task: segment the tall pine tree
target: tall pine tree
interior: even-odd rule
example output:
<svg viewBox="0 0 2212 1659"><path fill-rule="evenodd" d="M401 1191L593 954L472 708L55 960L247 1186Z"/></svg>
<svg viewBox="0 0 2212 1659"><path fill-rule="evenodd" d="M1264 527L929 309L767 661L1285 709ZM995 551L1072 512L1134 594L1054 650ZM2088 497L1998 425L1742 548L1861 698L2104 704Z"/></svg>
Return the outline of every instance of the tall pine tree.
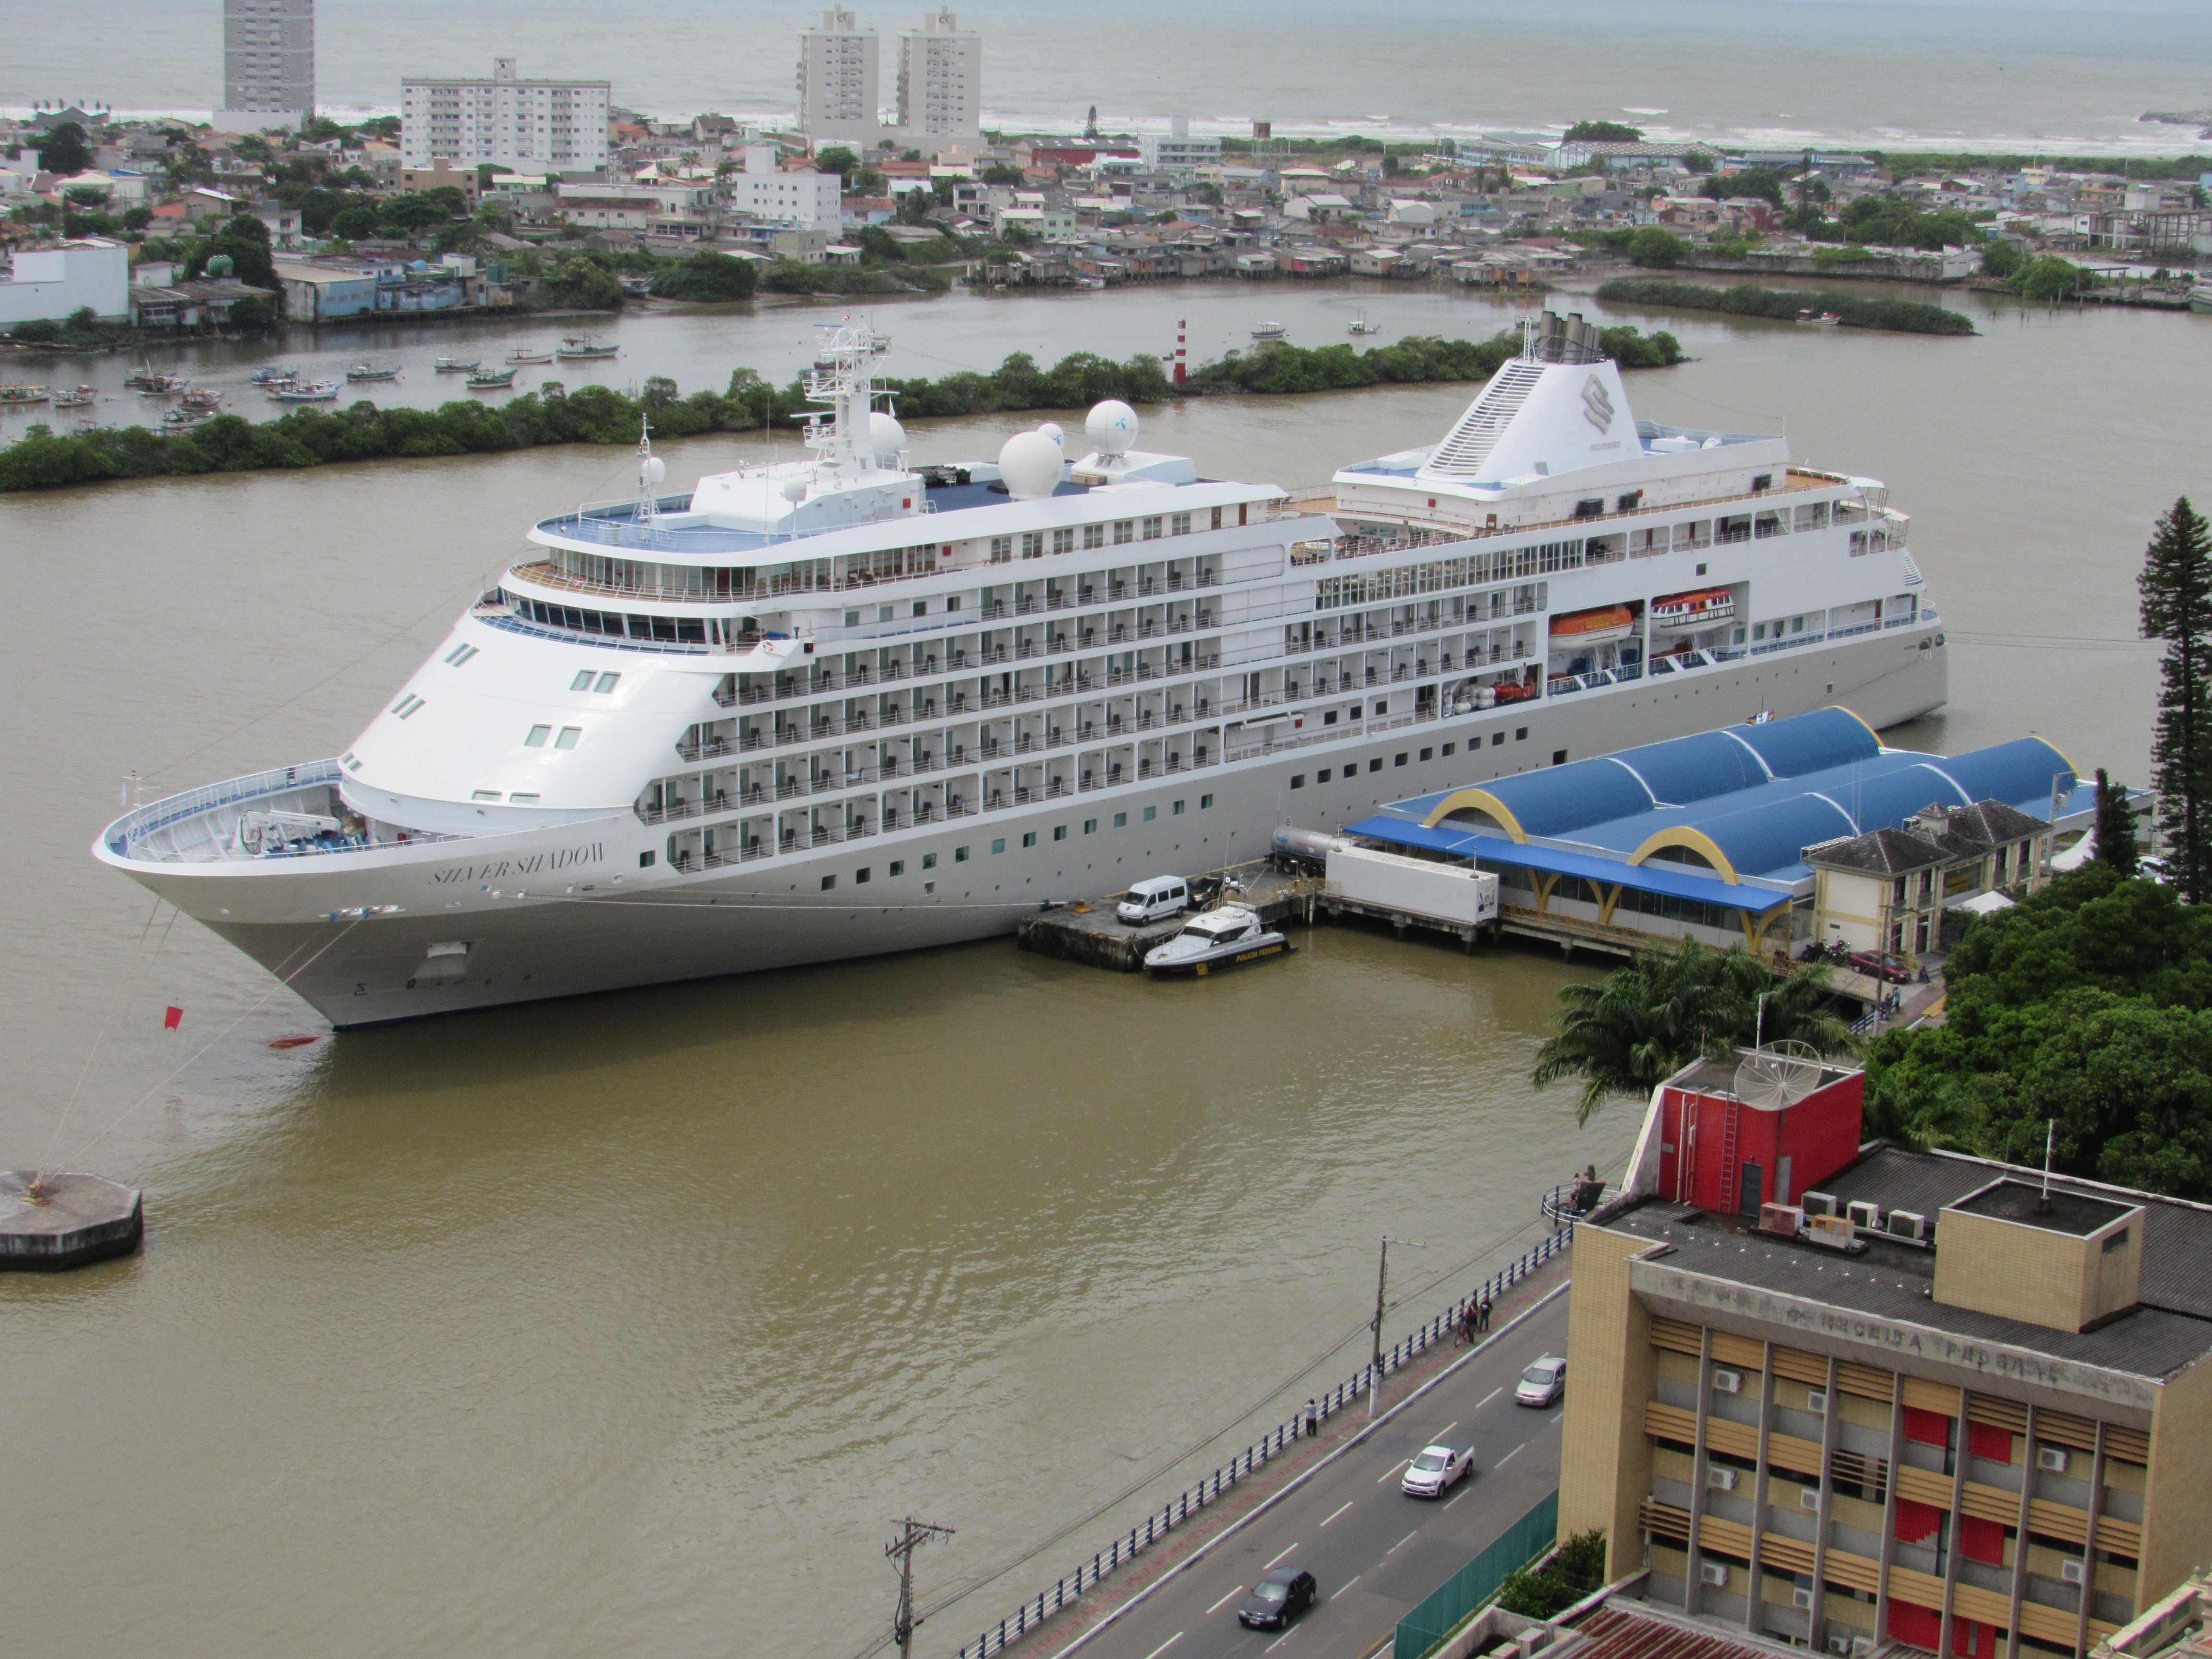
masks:
<svg viewBox="0 0 2212 1659"><path fill-rule="evenodd" d="M2116 870L2121 876L2131 878L2138 874L2138 852L2135 816L2129 807L2126 786L2113 783L2101 767L2096 772L2094 845L2096 858Z"/></svg>
<svg viewBox="0 0 2212 1659"><path fill-rule="evenodd" d="M2139 581L2142 634L2166 642L2153 753L2154 781L2160 796L2158 819L2176 883L2192 904L2212 898L2212 529L2184 496L2157 523Z"/></svg>

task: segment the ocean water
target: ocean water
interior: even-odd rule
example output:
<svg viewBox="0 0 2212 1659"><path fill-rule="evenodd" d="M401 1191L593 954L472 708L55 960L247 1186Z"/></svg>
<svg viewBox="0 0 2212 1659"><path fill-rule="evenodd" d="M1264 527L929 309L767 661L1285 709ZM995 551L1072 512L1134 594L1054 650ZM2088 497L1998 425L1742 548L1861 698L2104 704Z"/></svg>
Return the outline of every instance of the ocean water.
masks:
<svg viewBox="0 0 2212 1659"><path fill-rule="evenodd" d="M1158 127L1180 115L1201 131L1242 132L1265 118L1283 136L1355 132L1397 139L1492 131L1553 133L1581 117L1632 119L1658 137L1697 137L1783 148L1811 142L2143 155L2197 148L2196 127L2142 123L2142 112L2212 106L2212 3L2193 0L2139 8L1829 3L1823 0L1562 0L1538 9L1496 0L1389 0L1351 7L1322 0L1218 0L1199 8L1162 0L967 0L958 15L984 33L986 120L1010 129L1076 131L1094 104L1108 131ZM711 0L648 0L616 10L578 0L323 0L318 9L319 100L335 113L394 109L405 73L487 73L495 54L520 54L524 75L605 76L619 104L664 117L713 110L779 119L793 109L798 34L817 9ZM94 32L64 9L27 7L12 17L0 67L0 110L40 100L98 100L118 109L204 114L221 99L220 0L110 0ZM917 25L924 7L860 4L861 23L889 32Z"/></svg>

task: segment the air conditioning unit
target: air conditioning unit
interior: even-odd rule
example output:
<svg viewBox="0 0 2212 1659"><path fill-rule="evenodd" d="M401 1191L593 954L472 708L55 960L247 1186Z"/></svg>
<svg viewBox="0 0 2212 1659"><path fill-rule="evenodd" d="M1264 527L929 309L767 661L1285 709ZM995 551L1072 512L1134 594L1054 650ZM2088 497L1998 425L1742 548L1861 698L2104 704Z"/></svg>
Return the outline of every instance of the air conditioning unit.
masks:
<svg viewBox="0 0 2212 1659"><path fill-rule="evenodd" d="M1880 1209L1875 1203L1862 1200L1854 1200L1846 1206L1846 1214L1856 1227L1869 1231L1878 1231L1880 1226Z"/></svg>
<svg viewBox="0 0 2212 1659"><path fill-rule="evenodd" d="M1893 1237L1904 1238L1917 1242L1924 1242L1928 1233L1928 1224L1924 1215L1907 1211L1892 1210L1885 1230Z"/></svg>
<svg viewBox="0 0 2212 1659"><path fill-rule="evenodd" d="M2051 1445L2039 1445L2037 1449L2037 1467L2043 1471L2063 1474L2069 1469L2070 1460L2069 1452L2065 1448Z"/></svg>
<svg viewBox="0 0 2212 1659"><path fill-rule="evenodd" d="M1814 1592L1809 1587L1798 1587L1792 1590L1792 1606L1798 1609L1808 1611L1813 1607Z"/></svg>
<svg viewBox="0 0 2212 1659"><path fill-rule="evenodd" d="M1857 1245L1856 1241L1856 1225L1850 1218L1828 1214L1814 1215L1808 1212L1805 1237L1810 1242L1833 1249L1863 1254L1864 1247Z"/></svg>
<svg viewBox="0 0 2212 1659"><path fill-rule="evenodd" d="M1707 1473L1707 1484L1710 1488L1723 1492L1733 1492L1736 1486L1740 1471L1732 1467L1714 1465L1709 1467Z"/></svg>
<svg viewBox="0 0 2212 1659"><path fill-rule="evenodd" d="M1807 1510L1817 1511L1820 1506L1821 1494L1818 1488L1808 1487L1800 1489L1800 1504L1802 1508Z"/></svg>
<svg viewBox="0 0 2212 1659"><path fill-rule="evenodd" d="M1828 1395L1825 1390L1808 1390L1806 1411L1816 1414L1825 1414L1828 1408Z"/></svg>
<svg viewBox="0 0 2212 1659"><path fill-rule="evenodd" d="M1742 1374L1738 1370L1728 1368L1716 1368L1712 1374L1712 1387L1715 1392L1731 1395L1740 1394L1742 1385Z"/></svg>
<svg viewBox="0 0 2212 1659"><path fill-rule="evenodd" d="M1780 1203L1768 1202L1761 1205L1759 1227L1760 1231L1784 1238L1794 1238L1803 1229L1805 1212L1800 1206Z"/></svg>
<svg viewBox="0 0 2212 1659"><path fill-rule="evenodd" d="M1832 1195L1815 1191L1808 1191L1802 1194L1802 1206L1808 1217L1815 1214L1832 1217L1838 1213L1838 1202Z"/></svg>
<svg viewBox="0 0 2212 1659"><path fill-rule="evenodd" d="M2082 1560L2069 1559L2063 1561L2061 1565L2061 1576L2063 1582L2072 1585L2081 1585L2086 1580L2086 1565Z"/></svg>
<svg viewBox="0 0 2212 1659"><path fill-rule="evenodd" d="M1699 1576L1702 1583L1711 1586L1725 1587L1729 1582L1729 1574L1728 1566L1724 1564L1717 1562L1705 1562L1701 1564Z"/></svg>

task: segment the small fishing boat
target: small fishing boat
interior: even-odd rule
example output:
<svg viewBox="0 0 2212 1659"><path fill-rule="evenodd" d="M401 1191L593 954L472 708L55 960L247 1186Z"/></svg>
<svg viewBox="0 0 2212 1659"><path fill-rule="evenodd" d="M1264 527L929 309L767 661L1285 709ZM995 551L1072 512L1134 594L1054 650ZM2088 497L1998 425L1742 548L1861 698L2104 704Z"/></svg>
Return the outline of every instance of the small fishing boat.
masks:
<svg viewBox="0 0 2212 1659"><path fill-rule="evenodd" d="M151 370L149 363L143 362L140 368L125 379L125 385L126 389L137 391L150 391L159 389L161 384L171 378Z"/></svg>
<svg viewBox="0 0 2212 1659"><path fill-rule="evenodd" d="M434 371L440 374L462 373L473 374L480 368L481 359L464 360L448 356L441 356L434 360Z"/></svg>
<svg viewBox="0 0 2212 1659"><path fill-rule="evenodd" d="M615 358L618 354L617 347L599 342L592 334L586 333L566 337L555 355L562 361L580 361Z"/></svg>
<svg viewBox="0 0 2212 1659"><path fill-rule="evenodd" d="M489 370L480 369L470 374L466 382L469 390L485 390L511 387L516 379L517 370L512 367L501 370Z"/></svg>
<svg viewBox="0 0 2212 1659"><path fill-rule="evenodd" d="M55 392L52 400L53 408L71 408L89 407L96 402L98 395L94 387L88 385L81 385L72 390Z"/></svg>
<svg viewBox="0 0 2212 1659"><path fill-rule="evenodd" d="M295 381L299 377L299 372L291 367L273 365L264 367L254 371L251 378L252 384L266 386L287 384Z"/></svg>
<svg viewBox="0 0 2212 1659"><path fill-rule="evenodd" d="M358 382L374 381L395 381L400 377L398 368L374 366L365 362L349 367L344 376L348 381Z"/></svg>
<svg viewBox="0 0 2212 1659"><path fill-rule="evenodd" d="M1079 276L1074 278L1074 286L1083 291L1102 291L1108 286L1103 278L1088 276Z"/></svg>
<svg viewBox="0 0 2212 1659"><path fill-rule="evenodd" d="M1175 936L1147 953L1144 959L1145 970L1154 975L1203 976L1226 968L1287 953L1292 949L1285 935L1267 928L1256 912L1244 904L1230 902L1191 919Z"/></svg>
<svg viewBox="0 0 2212 1659"><path fill-rule="evenodd" d="M198 427L213 419L216 411L211 408L204 406L185 407L180 406L168 410L162 416L163 429L179 430Z"/></svg>
<svg viewBox="0 0 2212 1659"><path fill-rule="evenodd" d="M514 365L530 365L548 364L555 361L551 351L533 351L525 347L518 346L506 355L505 362Z"/></svg>
<svg viewBox="0 0 2212 1659"><path fill-rule="evenodd" d="M43 385L17 384L0 384L0 405L23 405L40 404L47 401L50 395L48 388Z"/></svg>
<svg viewBox="0 0 2212 1659"><path fill-rule="evenodd" d="M1348 331L1353 336L1370 336L1378 334L1382 331L1382 325L1369 319L1363 310L1348 325Z"/></svg>
<svg viewBox="0 0 2212 1659"><path fill-rule="evenodd" d="M1285 338L1287 333L1287 327L1279 321L1265 320L1254 325L1250 331L1250 337L1255 340L1278 340Z"/></svg>
<svg viewBox="0 0 2212 1659"><path fill-rule="evenodd" d="M186 389L189 382L181 376L147 372L132 377L129 383L143 396L156 397L174 395Z"/></svg>
<svg viewBox="0 0 2212 1659"><path fill-rule="evenodd" d="M222 401L222 393L211 390L191 390L183 393L180 401L182 408L187 410L201 410L211 412L218 409Z"/></svg>
<svg viewBox="0 0 2212 1659"><path fill-rule="evenodd" d="M335 400L341 391L341 382L335 380L321 381L297 381L276 388L270 394L276 401L296 404Z"/></svg>

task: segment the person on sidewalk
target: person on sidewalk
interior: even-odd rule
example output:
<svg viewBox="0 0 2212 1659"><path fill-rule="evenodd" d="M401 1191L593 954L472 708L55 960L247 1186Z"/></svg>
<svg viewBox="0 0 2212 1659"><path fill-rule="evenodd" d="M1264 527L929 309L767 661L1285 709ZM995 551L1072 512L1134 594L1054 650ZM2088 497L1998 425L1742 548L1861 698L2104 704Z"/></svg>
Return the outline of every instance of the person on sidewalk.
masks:
<svg viewBox="0 0 2212 1659"><path fill-rule="evenodd" d="M1492 1304L1486 1295L1479 1304L1477 1328L1479 1332L1486 1333L1489 1328Z"/></svg>
<svg viewBox="0 0 2212 1659"><path fill-rule="evenodd" d="M1310 1396L1306 1403L1304 1421L1306 1437L1317 1437L1319 1431L1319 1419L1317 1401Z"/></svg>

